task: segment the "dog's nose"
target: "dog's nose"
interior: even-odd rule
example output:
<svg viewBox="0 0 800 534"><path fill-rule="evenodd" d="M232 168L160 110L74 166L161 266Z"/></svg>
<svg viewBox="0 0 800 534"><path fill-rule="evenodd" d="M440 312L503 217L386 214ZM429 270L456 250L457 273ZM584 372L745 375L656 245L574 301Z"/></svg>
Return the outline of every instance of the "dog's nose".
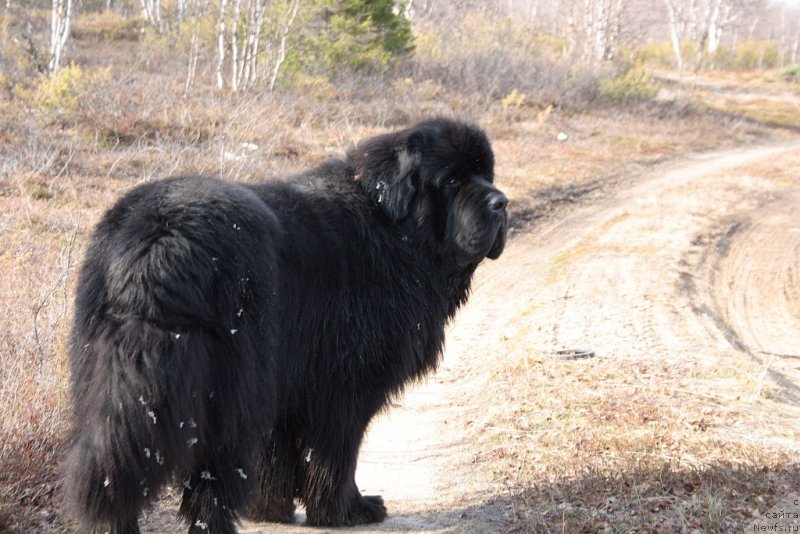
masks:
<svg viewBox="0 0 800 534"><path fill-rule="evenodd" d="M494 212L498 212L502 211L506 208L508 201L507 197L503 193L495 192L490 194L487 201L487 205L488 209Z"/></svg>

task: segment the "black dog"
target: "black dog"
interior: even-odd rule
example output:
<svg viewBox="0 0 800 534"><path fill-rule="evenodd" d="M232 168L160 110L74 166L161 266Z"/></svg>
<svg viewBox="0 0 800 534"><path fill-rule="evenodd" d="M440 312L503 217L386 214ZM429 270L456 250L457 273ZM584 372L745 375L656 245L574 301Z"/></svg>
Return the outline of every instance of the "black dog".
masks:
<svg viewBox="0 0 800 534"><path fill-rule="evenodd" d="M380 496L361 496L354 479L359 446L368 423L410 381L436 368L441 353L446 323L467 298L472 274L483 258L497 259L505 244L507 198L493 186L493 154L485 134L473 125L437 118L402 131L368 139L339 159L283 182L243 185L206 177L181 177L145 184L129 192L104 217L96 229L80 275L71 343L72 391L77 423L66 465L68 500L88 532L136 533L139 512L167 481L183 483L181 513L192 532L235 533L234 522L242 513L256 520L292 522L295 497L305 506L309 525L350 525L382 521L387 513Z"/></svg>

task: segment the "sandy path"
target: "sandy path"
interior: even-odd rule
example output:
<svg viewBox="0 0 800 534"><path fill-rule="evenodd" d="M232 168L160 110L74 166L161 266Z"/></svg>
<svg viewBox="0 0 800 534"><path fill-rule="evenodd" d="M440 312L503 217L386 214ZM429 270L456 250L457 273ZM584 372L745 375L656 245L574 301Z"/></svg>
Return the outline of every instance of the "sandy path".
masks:
<svg viewBox="0 0 800 534"><path fill-rule="evenodd" d="M514 348L543 354L562 349L588 348L600 358L668 359L677 366L702 366L720 351L738 352L761 363L783 390L790 407L799 408L800 362L800 242L800 182L748 174L747 166L800 152L799 143L704 154L662 167L604 192L570 210L537 222L525 233L514 236L501 260L484 264L479 271L472 298L451 327L443 365L437 375L411 390L387 413L374 422L362 450L357 480L364 493L383 495L391 515L384 524L355 529L362 532L507 532L504 488L483 469L481 452L472 444L487 404L487 394L502 401L503 391L491 391L490 373ZM159 506L142 522L143 532L180 532L167 506ZM241 533L310 532L301 526L244 524Z"/></svg>

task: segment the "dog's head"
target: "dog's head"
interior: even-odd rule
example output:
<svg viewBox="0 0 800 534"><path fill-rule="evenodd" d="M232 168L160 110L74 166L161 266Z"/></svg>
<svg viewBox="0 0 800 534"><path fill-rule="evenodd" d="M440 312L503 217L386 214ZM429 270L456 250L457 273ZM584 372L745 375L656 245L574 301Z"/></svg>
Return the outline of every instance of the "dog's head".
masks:
<svg viewBox="0 0 800 534"><path fill-rule="evenodd" d="M418 242L425 242L439 255L452 258L457 264L465 266L478 263L485 258L497 259L505 246L507 221L507 197L494 186L494 155L484 131L470 124L442 118L423 122L404 130L368 139L358 144L348 155L358 180L387 217L398 225L403 233Z"/></svg>

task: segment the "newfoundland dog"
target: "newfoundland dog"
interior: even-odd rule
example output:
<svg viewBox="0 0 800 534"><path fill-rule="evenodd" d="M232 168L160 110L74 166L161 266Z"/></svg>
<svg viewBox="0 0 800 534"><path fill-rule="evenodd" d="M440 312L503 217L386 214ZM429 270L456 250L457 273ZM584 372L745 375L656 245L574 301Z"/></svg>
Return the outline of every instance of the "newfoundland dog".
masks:
<svg viewBox="0 0 800 534"><path fill-rule="evenodd" d="M403 130L364 140L345 155L287 180L250 185L197 176L172 178L136 186L106 213L96 228L79 277L70 354L75 427L65 466L68 502L86 532L138 533L138 515L164 484L174 479L183 492L180 513L192 532L231 533L239 516L265 521L293 522L296 499L305 506L308 525L342 526L383 521L387 513L381 496L362 496L354 479L360 442L371 419L411 381L435 369L442 353L445 325L467 298L473 273L483 258L497 259L506 241L506 197L493 184L493 155L487 136L476 126L448 119L432 119Z"/></svg>

